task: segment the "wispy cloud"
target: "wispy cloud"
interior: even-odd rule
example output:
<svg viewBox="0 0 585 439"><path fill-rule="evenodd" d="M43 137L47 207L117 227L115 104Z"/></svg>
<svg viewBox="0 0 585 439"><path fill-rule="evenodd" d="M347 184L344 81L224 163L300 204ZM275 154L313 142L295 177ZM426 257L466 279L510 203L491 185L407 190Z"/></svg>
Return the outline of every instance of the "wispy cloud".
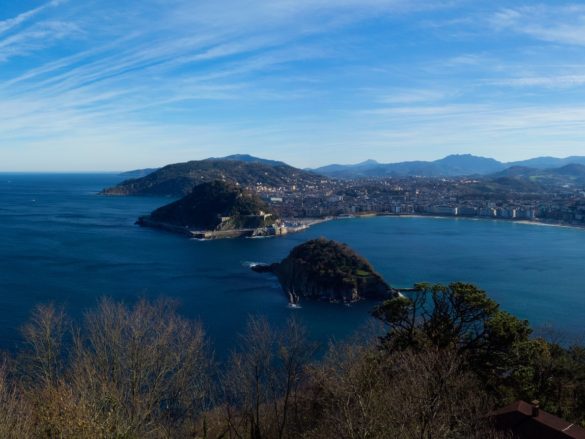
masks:
<svg viewBox="0 0 585 439"><path fill-rule="evenodd" d="M375 102L383 106L387 105L398 106L413 104L428 104L448 100L457 95L457 91L449 87L416 87L411 87L363 88L363 95L368 97L370 101Z"/></svg>
<svg viewBox="0 0 585 439"><path fill-rule="evenodd" d="M0 21L0 34L4 33L13 29L28 21L47 9L65 3L66 0L52 0L45 4L36 8L23 12L12 18L10 18Z"/></svg>
<svg viewBox="0 0 585 439"><path fill-rule="evenodd" d="M57 41L71 36L74 33L81 31L75 24L59 21L46 21L34 25L22 32L12 35L0 40L0 62L5 61L12 57L26 55L30 53L49 46L53 44Z"/></svg>
<svg viewBox="0 0 585 439"><path fill-rule="evenodd" d="M525 88L536 87L542 87L554 89L561 88L568 88L579 87L585 85L585 75L562 75L558 76L535 76L517 77L493 81L491 85L514 87L521 87Z"/></svg>
<svg viewBox="0 0 585 439"><path fill-rule="evenodd" d="M514 8L508 8L497 11L491 18L491 22L497 30L509 30L535 38L539 40L553 43L577 45L585 45L585 34L583 30L585 23L585 6L579 4L551 5L539 4L539 5Z"/></svg>
<svg viewBox="0 0 585 439"><path fill-rule="evenodd" d="M580 50L580 36L575 34L585 10L577 8L477 6L466 0L279 0L268 2L257 0L143 0L140 6L113 0L65 2L55 0L26 11L15 10L0 23L0 153L3 165L20 169L36 156L40 166L59 167L58 155L68 153L74 168L116 168L157 165L170 161L245 151L260 155L285 158L298 165L307 166L325 162L332 154L347 156L371 147L370 155L386 161L403 158L400 154L428 154L430 145L440 151L465 145L474 153L473 144L486 146L488 138L510 146L505 134L518 141L516 133L524 129L541 133L541 140L554 133L577 140L583 128L576 103L556 101L540 107L533 102L511 102L526 95L571 88L576 91L585 83L580 66L568 66L567 53L549 58L518 42L518 34L532 41L548 41ZM550 124L538 117L538 109L543 109ZM574 114L566 120L561 117L565 110ZM401 152L400 145L409 145L407 152Z"/></svg>

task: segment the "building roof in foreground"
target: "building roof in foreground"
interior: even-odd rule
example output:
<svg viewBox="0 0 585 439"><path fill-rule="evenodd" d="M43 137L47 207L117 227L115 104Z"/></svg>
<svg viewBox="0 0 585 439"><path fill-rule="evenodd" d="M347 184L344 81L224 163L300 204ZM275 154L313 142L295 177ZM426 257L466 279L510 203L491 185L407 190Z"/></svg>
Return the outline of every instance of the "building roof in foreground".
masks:
<svg viewBox="0 0 585 439"><path fill-rule="evenodd" d="M556 416L541 410L536 402L531 404L520 400L513 403L508 406L493 412L489 415L494 421L497 427L511 431L518 437L522 439L585 439L585 429L573 423L564 420Z"/></svg>

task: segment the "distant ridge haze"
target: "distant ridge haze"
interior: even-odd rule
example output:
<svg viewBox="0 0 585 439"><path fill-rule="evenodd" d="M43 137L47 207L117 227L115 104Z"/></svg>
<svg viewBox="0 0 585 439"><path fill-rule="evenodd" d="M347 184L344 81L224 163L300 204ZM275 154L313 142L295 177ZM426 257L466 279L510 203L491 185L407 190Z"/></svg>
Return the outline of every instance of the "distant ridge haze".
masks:
<svg viewBox="0 0 585 439"><path fill-rule="evenodd" d="M535 169L546 169L559 168L572 164L585 165L585 156L573 156L564 158L546 157L539 157L526 160L506 163L490 158L476 156L469 154L455 154L433 161L411 161L392 163L380 163L371 159L355 164L346 165L334 164L312 169L312 171L329 177L346 179L355 178L363 178L415 176L434 177L448 176L485 175L494 174L513 167L521 167Z"/></svg>
<svg viewBox="0 0 585 439"><path fill-rule="evenodd" d="M513 166L490 176L495 178L504 177L517 177L537 179L565 179L567 178L585 181L585 164L571 163L560 167L550 168L541 168L541 169L522 166Z"/></svg>
<svg viewBox="0 0 585 439"><path fill-rule="evenodd" d="M542 174L537 171L559 169L572 165L585 166L585 156L573 156L564 158L548 157L538 157L521 161L509 162L501 162L496 159L465 154L456 154L432 161L409 161L393 163L381 163L373 159L369 159L359 163L346 165L340 164L333 164L311 169L304 169L310 172L332 178L345 179L366 178L403 177L413 176L430 177L487 176L495 175L500 176L526 176L530 174ZM236 154L219 158L211 157L197 162L202 164L207 163L236 162L251 165L265 166L269 168L295 169L281 161L261 158L246 154ZM128 178L141 178L162 168L149 168L125 172L120 174ZM567 173L576 170L568 168Z"/></svg>

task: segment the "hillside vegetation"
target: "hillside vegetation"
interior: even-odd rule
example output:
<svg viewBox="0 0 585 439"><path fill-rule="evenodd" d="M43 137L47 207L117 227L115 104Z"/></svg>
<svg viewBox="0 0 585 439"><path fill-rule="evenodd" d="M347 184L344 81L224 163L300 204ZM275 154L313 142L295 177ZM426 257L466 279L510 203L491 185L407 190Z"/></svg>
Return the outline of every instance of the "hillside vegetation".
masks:
<svg viewBox="0 0 585 439"><path fill-rule="evenodd" d="M127 180L114 187L108 188L102 191L102 195L134 195L167 196L177 197L186 195L197 185L204 182L219 180L245 187L256 187L258 184L271 187L278 187L296 185L316 184L324 178L313 173L301 170L279 162L253 161L250 157L243 161L238 159L209 159L168 165L141 178Z"/></svg>
<svg viewBox="0 0 585 439"><path fill-rule="evenodd" d="M141 302L128 306L103 299L79 324L69 321L63 311L53 306L38 306L23 331L24 342L16 355L0 365L0 438L54 438L245 438L256 439L387 438L491 439L512 437L492 429L486 414L517 399L539 400L543 409L580 425L585 421L585 349L581 346L566 347L531 335L529 324L503 311L485 293L472 285L458 283L449 285L418 285L410 297L394 297L380 304L373 314L384 323L388 335L379 340L380 327L370 333L362 331L353 341L345 344L331 343L323 357L316 357L317 345L309 340L303 327L292 319L276 328L261 319L251 319L232 354L222 362L213 360L212 347L201 325L183 319L170 301Z"/></svg>
<svg viewBox="0 0 585 439"><path fill-rule="evenodd" d="M155 221L198 230L235 229L265 227L272 224L276 219L266 204L255 194L240 188L232 184L219 181L213 181L195 186L191 193L179 200L164 206L153 211L149 218Z"/></svg>
<svg viewBox="0 0 585 439"><path fill-rule="evenodd" d="M283 289L291 301L298 302L300 297L304 297L347 302L355 301L364 298L384 298L390 295L390 287L374 269L367 260L359 255L347 245L323 238L308 241L294 248L287 257L279 263L273 264L267 268L260 267L255 271L270 271L277 275Z"/></svg>

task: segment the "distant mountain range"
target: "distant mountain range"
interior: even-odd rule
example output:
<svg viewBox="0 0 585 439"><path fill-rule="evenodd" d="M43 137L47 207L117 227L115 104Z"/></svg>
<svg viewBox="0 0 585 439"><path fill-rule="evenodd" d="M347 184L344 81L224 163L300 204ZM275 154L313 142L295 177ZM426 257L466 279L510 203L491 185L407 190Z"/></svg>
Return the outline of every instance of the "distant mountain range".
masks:
<svg viewBox="0 0 585 439"><path fill-rule="evenodd" d="M439 160L429 162L418 161L384 164L371 160L353 165L330 165L311 170L302 170L288 165L281 161L269 160L243 154L168 165L162 168L131 171L122 175L133 178L128 179L116 186L102 190L103 195L136 195L180 197L188 194L197 184L217 180L238 184L244 187L254 187L260 185L276 188L283 187L315 185L327 178L343 179L397 177L419 176L424 177L445 177L474 176L490 182L486 190L498 190L502 187L513 187L518 191L535 192L547 185L559 186L577 184L585 184L585 157L573 157L563 158L541 157L523 161L504 163L494 159L468 155L451 155Z"/></svg>
<svg viewBox="0 0 585 439"><path fill-rule="evenodd" d="M518 167L537 169L545 169L558 168L572 164L585 165L585 156L576 156L564 158L540 157L522 161L504 163L491 158L480 157L467 154L461 155L451 155L437 161L413 161L383 164L373 160L368 160L354 165L343 165L335 164L317 168L310 171L333 178L344 179L365 178L400 177L411 176L434 177L445 177L483 175L495 174L511 168Z"/></svg>
<svg viewBox="0 0 585 439"><path fill-rule="evenodd" d="M585 165L585 156L571 156L566 158L544 157L539 157L522 161L514 162L507 163L506 166L511 167L524 167L540 169L560 168L571 164L578 164Z"/></svg>
<svg viewBox="0 0 585 439"><path fill-rule="evenodd" d="M574 183L585 184L585 165L581 164L573 163L557 168L541 169L522 166L514 166L506 169L496 174L489 176L495 178L509 178L529 180L533 182L549 185L560 185Z"/></svg>
<svg viewBox="0 0 585 439"><path fill-rule="evenodd" d="M134 195L179 197L188 194L198 184L217 180L240 185L244 187L255 187L259 184L273 188L296 185L300 187L309 184L316 184L325 178L314 173L292 167L282 162L258 158L247 155L236 155L222 158L212 158L168 165L139 178L133 178L126 180L114 187L104 189L101 193L105 195Z"/></svg>

